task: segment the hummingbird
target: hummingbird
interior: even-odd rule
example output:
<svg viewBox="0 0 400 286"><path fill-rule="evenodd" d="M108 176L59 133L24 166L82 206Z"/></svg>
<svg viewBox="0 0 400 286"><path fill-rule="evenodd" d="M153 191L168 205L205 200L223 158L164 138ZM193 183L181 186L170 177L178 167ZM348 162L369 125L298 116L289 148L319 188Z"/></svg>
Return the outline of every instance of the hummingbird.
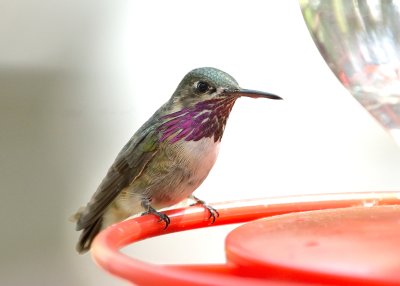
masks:
<svg viewBox="0 0 400 286"><path fill-rule="evenodd" d="M116 223L136 214L153 214L165 223L165 229L170 222L169 217L163 213L156 210L174 205L188 198L193 199L197 204L202 205L209 211L210 217L213 223L218 215L216 210L192 194L207 177L216 160L220 144L229 115L236 100L242 96L254 98L283 99L278 96L270 93L240 88L236 80L228 74L218 69L209 67L195 69L186 74L169 100L156 111L147 122L142 125L121 150L86 207L81 208L74 216L76 223L76 230L81 232L76 248L79 253L84 253L88 251L95 236L103 229L112 224Z"/></svg>

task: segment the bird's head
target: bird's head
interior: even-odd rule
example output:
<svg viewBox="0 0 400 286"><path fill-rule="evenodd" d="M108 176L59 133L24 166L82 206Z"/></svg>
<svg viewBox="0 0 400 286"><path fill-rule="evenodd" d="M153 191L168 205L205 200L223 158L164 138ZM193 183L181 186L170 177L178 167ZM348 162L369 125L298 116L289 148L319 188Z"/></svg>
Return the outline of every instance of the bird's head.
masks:
<svg viewBox="0 0 400 286"><path fill-rule="evenodd" d="M168 105L170 108L166 115L162 117L163 122L159 128L162 134L161 141L167 140L172 143L182 140L191 141L197 141L203 138L213 136L215 141L221 140L228 117L235 102L239 97L244 96L255 98L281 99L280 97L273 94L240 88L236 80L228 74L220 70L209 67L206 67L193 70L186 75L180 83L171 98Z"/></svg>
<svg viewBox="0 0 400 286"><path fill-rule="evenodd" d="M255 98L259 97L273 99L282 99L278 96L268 93L245 89L240 88L236 80L228 74L215 68L207 67L191 70L183 79L178 86L172 98L173 102L183 107L190 107L197 103L218 98L228 98L237 99L238 97L245 96Z"/></svg>

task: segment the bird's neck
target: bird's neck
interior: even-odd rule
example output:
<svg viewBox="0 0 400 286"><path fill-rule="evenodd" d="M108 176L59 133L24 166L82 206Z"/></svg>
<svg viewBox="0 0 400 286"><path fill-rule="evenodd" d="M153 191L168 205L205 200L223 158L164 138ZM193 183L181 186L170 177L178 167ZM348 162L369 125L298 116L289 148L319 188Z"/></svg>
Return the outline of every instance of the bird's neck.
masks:
<svg viewBox="0 0 400 286"><path fill-rule="evenodd" d="M191 141L197 141L203 138L209 138L214 137L214 141L216 142L221 140L228 117L235 102L238 97L219 97L199 102L190 107L184 108L178 111L162 116L163 123L158 127L161 134L160 142L166 141L172 143L174 143L180 140Z"/></svg>

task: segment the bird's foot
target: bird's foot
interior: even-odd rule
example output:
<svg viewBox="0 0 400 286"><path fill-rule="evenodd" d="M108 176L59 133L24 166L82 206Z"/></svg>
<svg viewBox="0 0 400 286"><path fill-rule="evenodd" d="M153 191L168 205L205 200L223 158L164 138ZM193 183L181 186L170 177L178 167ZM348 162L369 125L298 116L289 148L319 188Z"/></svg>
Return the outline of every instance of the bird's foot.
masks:
<svg viewBox="0 0 400 286"><path fill-rule="evenodd" d="M159 218L159 222L163 221L165 224L164 231L169 226L170 222L170 218L165 214L161 212L159 212L152 207L150 206L148 206L148 210L145 212L141 214L143 215L152 214L158 217Z"/></svg>
<svg viewBox="0 0 400 286"><path fill-rule="evenodd" d="M208 210L209 214L208 220L212 219L211 223L212 225L215 221L217 217L218 218L219 217L219 213L216 209L209 205L204 201L199 199L196 197L192 195L190 198L196 201L195 202L195 203L190 206L199 205L200 205L204 207L204 208Z"/></svg>

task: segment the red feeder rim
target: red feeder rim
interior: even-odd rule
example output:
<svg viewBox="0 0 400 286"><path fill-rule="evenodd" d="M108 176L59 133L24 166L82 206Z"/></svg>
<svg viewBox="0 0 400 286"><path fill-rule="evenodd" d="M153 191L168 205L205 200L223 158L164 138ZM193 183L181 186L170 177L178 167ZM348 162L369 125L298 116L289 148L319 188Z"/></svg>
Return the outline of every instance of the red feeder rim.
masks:
<svg viewBox="0 0 400 286"><path fill-rule="evenodd" d="M350 193L294 196L251 200L213 204L211 205L221 214L212 226L208 218L209 212L199 205L181 209L170 210L165 212L171 219L170 225L164 231L164 224L159 222L155 215L147 215L127 220L111 226L100 233L95 239L92 245L91 252L93 258L98 265L110 273L137 285L156 285L160 283L164 285L288 285L308 285L307 280L291 277L270 278L261 276L245 269L230 261L226 264L180 265L157 265L140 261L119 252L122 247L147 238L170 233L198 228L245 222L285 214L309 211L361 207L370 208L374 206L400 205L400 192L381 192L377 193ZM336 280L313 280L313 285L334 285ZM383 285L400 285L400 280L393 284L387 283ZM281 268L284 272L289 270ZM367 285L380 285L372 283Z"/></svg>

